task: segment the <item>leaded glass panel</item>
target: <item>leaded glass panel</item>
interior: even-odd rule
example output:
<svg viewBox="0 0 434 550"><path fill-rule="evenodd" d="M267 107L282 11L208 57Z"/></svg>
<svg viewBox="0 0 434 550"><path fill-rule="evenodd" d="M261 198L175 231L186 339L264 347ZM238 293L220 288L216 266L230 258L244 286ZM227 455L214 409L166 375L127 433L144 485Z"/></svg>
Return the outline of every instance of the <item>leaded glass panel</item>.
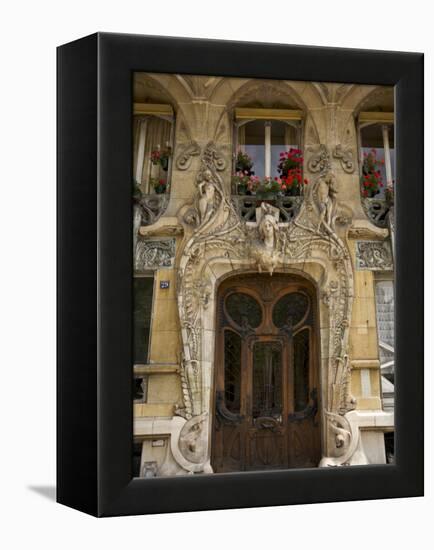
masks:
<svg viewBox="0 0 434 550"><path fill-rule="evenodd" d="M233 293L228 296L226 300L226 308L227 312L233 321L239 326L244 328L247 327L256 328L262 323L262 311L260 306L256 300L248 294L242 293Z"/></svg>
<svg viewBox="0 0 434 550"><path fill-rule="evenodd" d="M153 277L138 277L133 279L134 303L134 313L133 317L134 323L133 345L134 357L134 363L147 363L152 308L153 288L154 281Z"/></svg>
<svg viewBox="0 0 434 550"><path fill-rule="evenodd" d="M309 329L304 329L293 336L294 376L294 408L295 412L302 411L307 407L309 400Z"/></svg>
<svg viewBox="0 0 434 550"><path fill-rule="evenodd" d="M282 352L280 342L255 342L253 350L253 409L252 413L254 418L265 416L281 417L282 409Z"/></svg>
<svg viewBox="0 0 434 550"><path fill-rule="evenodd" d="M225 350L224 348L225 367L224 371L225 377L225 403L228 410L235 413L239 412L240 408L241 380L241 339L238 334L230 330L226 330L224 334Z"/></svg>
<svg viewBox="0 0 434 550"><path fill-rule="evenodd" d="M301 322L306 315L309 305L308 297L304 294L299 292L295 292L284 295L275 305L273 311L273 321L274 325L280 328L287 326L295 326Z"/></svg>

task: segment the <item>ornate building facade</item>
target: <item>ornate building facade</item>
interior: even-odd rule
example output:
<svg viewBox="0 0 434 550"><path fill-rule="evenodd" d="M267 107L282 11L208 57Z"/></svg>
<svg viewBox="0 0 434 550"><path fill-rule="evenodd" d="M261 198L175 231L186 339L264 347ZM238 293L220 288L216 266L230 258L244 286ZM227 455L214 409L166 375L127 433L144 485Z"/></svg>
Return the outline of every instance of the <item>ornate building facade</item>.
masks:
<svg viewBox="0 0 434 550"><path fill-rule="evenodd" d="M133 220L134 242L134 475L142 477L282 468L376 464L393 461L393 352L394 348L393 263L394 106L393 89L386 87L219 77L135 73L134 84L134 175Z"/></svg>

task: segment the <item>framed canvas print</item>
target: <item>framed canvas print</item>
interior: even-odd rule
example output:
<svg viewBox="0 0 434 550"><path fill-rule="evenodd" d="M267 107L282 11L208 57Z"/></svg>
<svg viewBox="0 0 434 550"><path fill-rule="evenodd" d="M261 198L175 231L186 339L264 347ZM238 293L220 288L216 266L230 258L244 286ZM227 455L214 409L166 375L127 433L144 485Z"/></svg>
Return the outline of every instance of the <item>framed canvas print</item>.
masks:
<svg viewBox="0 0 434 550"><path fill-rule="evenodd" d="M58 502L101 516L413 496L423 492L423 54L214 41L99 33L58 48Z"/></svg>

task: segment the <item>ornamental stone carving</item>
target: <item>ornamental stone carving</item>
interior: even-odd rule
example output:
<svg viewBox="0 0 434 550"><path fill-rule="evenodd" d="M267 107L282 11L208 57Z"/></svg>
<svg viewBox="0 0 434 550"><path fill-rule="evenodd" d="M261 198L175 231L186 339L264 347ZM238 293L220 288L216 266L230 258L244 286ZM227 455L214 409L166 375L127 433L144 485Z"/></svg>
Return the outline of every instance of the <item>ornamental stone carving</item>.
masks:
<svg viewBox="0 0 434 550"><path fill-rule="evenodd" d="M221 285L233 288L229 279L260 272L261 276L255 276L257 284L285 276L291 283L304 277L309 282L316 335L318 406L317 422L321 423L321 466L341 466L373 462L373 448L383 451L381 430L385 425L381 409L381 390L365 376L380 368L375 351L376 331L360 329L365 320L360 294L353 314L353 276L357 277L357 289L366 283L362 270L392 270L394 247L393 209L380 192L373 199L359 194L357 139L354 118L361 110L390 111L393 106L393 89L389 88L388 97L377 101L374 86L363 87L341 84L215 78L206 76L153 75L163 83L156 92L141 89L137 102L155 100L160 93L163 102L173 104L177 117L173 164L172 194L149 195L134 204L134 266L138 273L171 267L170 286L176 293L165 294L167 307L157 308L155 319L163 326L168 317L172 322L166 327L175 340L169 348L165 347L165 336L154 332L152 359L170 361L170 376L155 375L155 389L164 388L168 404L160 407L135 407L135 434L146 441L142 454L140 471L145 475L175 475L211 472L211 443L214 423L229 421L222 414L225 398L219 399L221 385L215 386L215 357L224 360L224 348L218 334L225 305ZM234 144L233 123L234 107L252 106L270 109L299 109L302 113L302 147L305 152L304 171L308 182L300 196L278 196L263 203L258 195L231 196L231 170ZM152 449L153 439L164 440L164 447ZM370 291L368 301L373 312L375 294ZM360 369L360 384L357 371L351 376L351 369ZM357 409L352 390L360 401ZM373 352L363 359L368 348ZM150 416L159 412L166 416Z"/></svg>
<svg viewBox="0 0 434 550"><path fill-rule="evenodd" d="M203 463L206 459L208 432L207 426L208 418L208 414L204 413L194 417L187 421L180 432L179 441L179 448L186 459L194 463Z"/></svg>
<svg viewBox="0 0 434 550"><path fill-rule="evenodd" d="M152 239L147 240L143 239L139 240L136 245L135 262L135 270L138 271L155 270L161 268L169 268L173 267L175 255L175 238L170 238L168 239L160 239L156 240Z"/></svg>
<svg viewBox="0 0 434 550"><path fill-rule="evenodd" d="M390 209L390 203L384 199L371 198L367 197L362 197L362 205L365 212L367 216L375 226L383 228L386 228L388 224L388 220Z"/></svg>
<svg viewBox="0 0 434 550"><path fill-rule="evenodd" d="M168 192L163 194L158 194L146 195L141 198L139 203L141 215L141 225L151 225L155 223L162 215L165 211L167 207L169 200L169 196Z"/></svg>
<svg viewBox="0 0 434 550"><path fill-rule="evenodd" d="M386 239L389 235L389 231L384 228L379 228L371 223L367 220L354 220L352 224L348 229L348 237L352 239L359 240L382 240Z"/></svg>
<svg viewBox="0 0 434 550"><path fill-rule="evenodd" d="M320 230L322 226L326 232L332 235L334 231L333 227L334 221L333 216L336 209L336 196L337 194L336 179L333 172L329 171L322 175L318 178L315 189L314 194L320 212L318 230Z"/></svg>
<svg viewBox="0 0 434 550"><path fill-rule="evenodd" d="M213 180L212 171L207 168L203 173L201 180L198 185L200 196L198 200L199 217L199 221L201 225L205 224L213 215L218 204L218 197L215 195L221 191Z"/></svg>
<svg viewBox="0 0 434 550"><path fill-rule="evenodd" d="M264 270L272 274L280 259L279 240L280 242L280 229L278 224L279 216L279 209L263 202L261 208L262 214L258 228L259 237L256 241L254 246L253 253L257 263L258 271L261 272Z"/></svg>
<svg viewBox="0 0 434 550"><path fill-rule="evenodd" d="M329 153L326 146L321 144L317 147L309 147L307 150L312 153L308 160L307 167L311 173L315 173L324 172L331 169L331 165Z"/></svg>
<svg viewBox="0 0 434 550"><path fill-rule="evenodd" d="M179 170L185 170L189 169L193 156L199 156L201 150L199 145L195 141L191 141L190 143L183 147L181 151L178 155L176 161L176 168Z"/></svg>
<svg viewBox="0 0 434 550"><path fill-rule="evenodd" d="M356 241L356 267L358 270L387 271L393 270L393 259L389 241Z"/></svg>
<svg viewBox="0 0 434 550"><path fill-rule="evenodd" d="M205 165L219 171L224 171L227 165L227 160L219 147L218 148L212 140L207 145L204 151L202 161Z"/></svg>
<svg viewBox="0 0 434 550"><path fill-rule="evenodd" d="M353 296L353 270L348 248L335 229L335 219L343 212L338 200L338 187L335 174L330 170L328 153L313 168L320 173L307 190L299 212L290 222L279 222L279 209L264 203L256 210L256 222L247 222L242 219L225 191L219 172L227 160L215 153L215 145L211 142L204 151L196 180L196 194L192 202L180 210L178 216L185 235L180 257L177 281L177 292L183 351L181 378L183 394L183 406L179 407L177 413L190 421L210 413L213 372L216 306L214 295L220 280L224 277L240 271L264 271L272 276L276 272L295 272L311 278L318 287L325 330L321 341L322 356L327 358L327 364L321 371L323 387L322 405L332 416L325 418L325 431L333 438L333 429L338 427L336 417L344 425L344 416L356 406L349 389L350 365L348 354L349 322ZM181 453L191 462L204 462L204 455L192 444L188 449L180 442ZM331 460L339 461L341 450L339 446L328 444L327 449ZM210 450L208 446L205 453L208 461Z"/></svg>
<svg viewBox="0 0 434 550"><path fill-rule="evenodd" d="M343 170L347 173L353 173L355 168L354 157L353 152L351 148L344 148L341 144L337 144L333 152L333 157L340 160Z"/></svg>
<svg viewBox="0 0 434 550"><path fill-rule="evenodd" d="M299 212L301 204L303 200L304 196L277 196L272 203L279 209L279 221L284 222L289 222L293 220ZM243 196L235 196L231 196L231 200L240 218L241 218L245 221L257 221L256 216L257 210L255 197L247 195Z"/></svg>

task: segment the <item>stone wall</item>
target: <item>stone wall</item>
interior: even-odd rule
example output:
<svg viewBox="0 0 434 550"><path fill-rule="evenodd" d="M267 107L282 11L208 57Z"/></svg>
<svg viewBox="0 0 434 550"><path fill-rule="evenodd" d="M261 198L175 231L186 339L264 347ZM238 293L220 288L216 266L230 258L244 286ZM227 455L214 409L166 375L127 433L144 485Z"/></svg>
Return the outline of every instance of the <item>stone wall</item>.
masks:
<svg viewBox="0 0 434 550"><path fill-rule="evenodd" d="M321 366L321 423L323 438L323 457L320 466L385 462L383 432L393 427L393 416L382 409L380 366L377 335L374 282L376 270L392 270L392 261L385 251L371 266L363 243L369 242L371 247L389 247L389 229L374 226L366 216L360 197L358 147L355 115L374 96L377 102L388 101L390 90L368 86L192 76L138 74L135 85L135 101L161 97L172 104L176 118L170 198L166 209L155 224L137 226L137 248L150 241L174 241L169 267L164 253L160 265L138 267L143 270L152 269L156 276L151 335L147 401L134 406L134 431L136 439L143 439L142 463L144 475L174 475L213 471L210 465L214 347L216 324L215 298L220 281L234 273L263 271L299 274L314 282L319 297ZM232 162L233 108L251 105L300 109L303 113L304 172L310 180L300 211L293 222L279 223L271 243L262 242L257 223L244 224L232 205L230 181ZM169 288L160 289L160 281L169 281ZM203 190L206 186L211 190L207 198ZM271 209L262 216L274 215Z"/></svg>

